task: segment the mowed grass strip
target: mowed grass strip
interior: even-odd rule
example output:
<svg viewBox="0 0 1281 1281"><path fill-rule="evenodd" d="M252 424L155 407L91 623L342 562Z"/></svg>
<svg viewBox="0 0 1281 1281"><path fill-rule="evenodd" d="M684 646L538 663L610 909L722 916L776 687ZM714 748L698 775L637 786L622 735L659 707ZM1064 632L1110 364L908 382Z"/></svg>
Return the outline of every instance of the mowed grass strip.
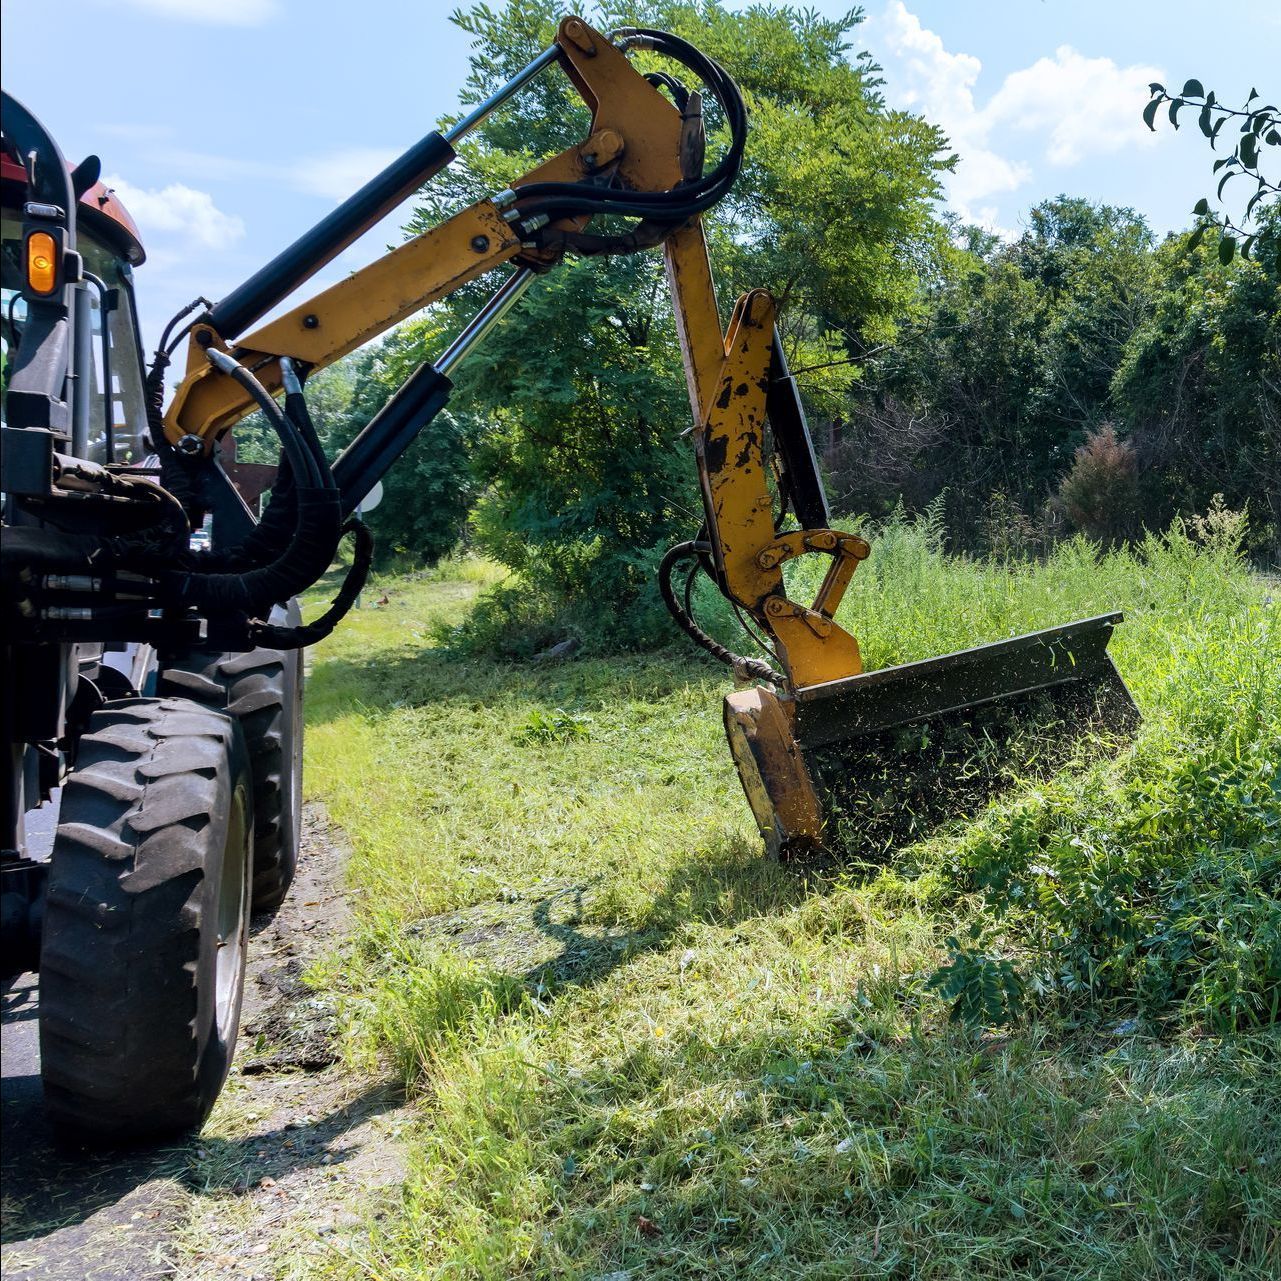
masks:
<svg viewBox="0 0 1281 1281"><path fill-rule="evenodd" d="M483 570L387 582L387 604L363 610L317 654L309 695L308 786L352 836L361 928L341 962L316 977L344 992L353 1055L387 1062L419 1100L412 1173L399 1200L370 1207L367 1228L331 1256L333 1275L392 1277L996 1277L1273 1277L1281 1273L1281 1134L1276 995L1281 985L1281 661L1274 603L1238 562L1227 534L1196 542L1179 529L1139 550L1103 556L1075 542L1042 566L987 566L944 559L921 526L896 526L876 542L844 609L873 667L1123 607L1114 653L1146 716L1139 739L1111 760L1079 762L896 854L879 873L777 867L764 859L720 733L723 672L684 652L509 665L451 653L433 641L466 612ZM1021 974L1020 1001L1003 1029L957 1027L928 981L974 923L978 969L1004 962Z"/></svg>

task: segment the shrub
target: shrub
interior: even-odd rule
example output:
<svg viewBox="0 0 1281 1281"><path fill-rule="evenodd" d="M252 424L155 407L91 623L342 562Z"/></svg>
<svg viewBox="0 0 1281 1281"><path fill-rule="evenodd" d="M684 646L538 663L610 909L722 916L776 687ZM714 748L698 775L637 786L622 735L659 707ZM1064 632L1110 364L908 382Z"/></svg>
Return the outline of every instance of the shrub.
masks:
<svg viewBox="0 0 1281 1281"><path fill-rule="evenodd" d="M981 549L992 559L1001 562L1026 559L1039 549L1040 532L1017 501L1002 490L992 492L979 521L979 534Z"/></svg>
<svg viewBox="0 0 1281 1281"><path fill-rule="evenodd" d="M1139 510L1138 464L1135 451L1129 443L1120 440L1111 424L1105 424L1088 436L1085 443L1076 450L1072 469L1060 485L1057 497L1071 523L1077 530L1102 543L1112 545L1137 533Z"/></svg>

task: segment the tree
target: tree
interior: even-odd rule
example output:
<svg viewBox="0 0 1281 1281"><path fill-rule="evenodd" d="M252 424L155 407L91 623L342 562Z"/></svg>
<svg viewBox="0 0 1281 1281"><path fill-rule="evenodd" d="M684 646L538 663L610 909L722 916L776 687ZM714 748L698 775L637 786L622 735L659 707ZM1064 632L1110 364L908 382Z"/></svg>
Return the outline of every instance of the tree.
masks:
<svg viewBox="0 0 1281 1281"><path fill-rule="evenodd" d="M1157 478L1166 510L1204 511L1215 494L1223 494L1231 508L1251 507L1254 539L1260 548L1270 541L1272 559L1281 564L1281 328L1281 206L1262 210L1250 259L1221 263L1217 250L1203 243L1189 250L1184 237L1170 240L1155 253L1157 287L1152 311L1130 340L1112 383L1112 396L1118 419L1128 427L1149 472L1148 492Z"/></svg>
<svg viewBox="0 0 1281 1281"><path fill-rule="evenodd" d="M474 517L475 535L488 553L521 573L528 590L561 607L569 602L613 643L638 643L661 635L652 569L667 542L694 532L702 518L692 457L678 438L690 419L659 254L570 262L537 281L514 312L457 375L457 405L482 495ZM604 4L595 16L603 28L634 23L674 30L717 58L740 82L754 119L743 172L732 196L709 218L709 236L724 303L745 287L768 286L783 300L785 341L811 403L828 413L841 403L859 359L919 304L918 280L940 241L931 206L946 157L940 133L917 118L885 108L869 58L847 59L846 33L859 14L838 19L758 6L731 15L715 1L700 3L643 2ZM410 225L415 231L435 224L456 207L502 187L534 163L584 136L585 114L566 78L551 73L470 136L456 165L428 189ZM549 44L565 7L554 0L510 0L500 7L477 6L452 18L474 38L466 97L479 101ZM483 293L478 285L442 303L421 335L436 340L462 327Z"/></svg>
<svg viewBox="0 0 1281 1281"><path fill-rule="evenodd" d="M948 487L947 523L954 542L972 548L991 495L1001 493L1000 505L1036 512L1051 495L1079 445L1111 415L1110 385L1129 339L1151 306L1151 231L1134 211L1062 196L1033 208L1026 233L1008 246L973 232L951 250L930 294L927 313L877 362L859 397L842 445L830 457L839 497L856 509L884 513L901 497L918 511Z"/></svg>
<svg viewBox="0 0 1281 1281"><path fill-rule="evenodd" d="M1108 423L1095 432L1076 450L1072 469L1060 485L1057 497L1073 527L1100 542L1110 544L1135 534L1139 502L1136 454L1133 445L1118 439L1112 424Z"/></svg>

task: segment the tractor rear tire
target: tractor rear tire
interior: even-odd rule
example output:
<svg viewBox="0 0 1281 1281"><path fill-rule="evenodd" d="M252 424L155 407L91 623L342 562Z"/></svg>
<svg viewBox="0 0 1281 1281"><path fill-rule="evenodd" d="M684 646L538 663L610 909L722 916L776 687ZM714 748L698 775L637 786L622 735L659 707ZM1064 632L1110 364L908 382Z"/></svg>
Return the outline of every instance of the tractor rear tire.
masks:
<svg viewBox="0 0 1281 1281"><path fill-rule="evenodd" d="M119 699L94 713L79 743L75 768L64 788L48 879L40 964L39 1031L46 1108L53 1123L68 1137L96 1143L129 1144L199 1127L207 1117L228 1074L238 1029L248 932L252 785L243 735L234 717L187 700L167 697Z"/></svg>
<svg viewBox="0 0 1281 1281"><path fill-rule="evenodd" d="M260 648L248 653L230 654L196 652L161 670L159 692L173 694L227 711L241 723L250 757L253 781L255 819L252 904L254 912L273 911L282 903L295 875L301 842L303 720L303 651Z"/></svg>

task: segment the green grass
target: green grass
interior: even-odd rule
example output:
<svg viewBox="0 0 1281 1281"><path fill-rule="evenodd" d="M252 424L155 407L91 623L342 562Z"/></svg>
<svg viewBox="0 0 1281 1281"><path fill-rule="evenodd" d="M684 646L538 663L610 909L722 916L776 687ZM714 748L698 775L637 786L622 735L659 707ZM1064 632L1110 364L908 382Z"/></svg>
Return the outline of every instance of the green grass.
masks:
<svg viewBox="0 0 1281 1281"><path fill-rule="evenodd" d="M876 874L778 867L764 859L720 733L724 673L685 651L551 664L499 664L433 648L432 638L464 616L487 572L471 566L389 586L387 605L363 610L317 652L309 694L308 787L350 833L361 926L346 955L320 978L343 992L352 1055L385 1062L415 1093L421 1122L407 1185L333 1274L384 1277L781 1278L1272 1277L1281 1272L1281 1082L1276 1025L1281 979L1281 648L1273 606L1222 537L1200 546L1181 533L1101 559L1083 543L1067 544L1048 565L997 567L944 560L923 527L895 526L878 539L843 608L872 668L1119 607L1128 613L1112 649L1146 716L1138 740L1114 759L1078 762L901 851ZM953 1004L981 1026L951 1023Z"/></svg>

